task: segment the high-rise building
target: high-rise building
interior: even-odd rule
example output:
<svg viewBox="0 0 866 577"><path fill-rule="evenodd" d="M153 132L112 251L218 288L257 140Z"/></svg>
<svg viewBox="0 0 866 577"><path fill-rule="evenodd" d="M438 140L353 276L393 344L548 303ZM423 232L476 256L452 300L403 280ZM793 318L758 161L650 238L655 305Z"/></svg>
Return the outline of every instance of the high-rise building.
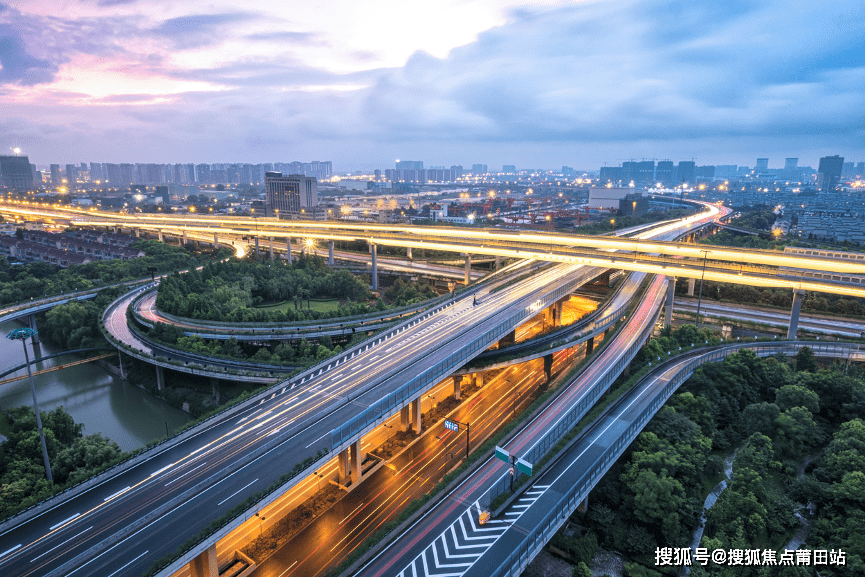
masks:
<svg viewBox="0 0 866 577"><path fill-rule="evenodd" d="M515 174L517 173L516 166L514 165L503 165L503 167L502 172L506 174Z"/></svg>
<svg viewBox="0 0 866 577"><path fill-rule="evenodd" d="M50 164L51 184L54 186L59 186L62 181L60 170L60 164Z"/></svg>
<svg viewBox="0 0 866 577"><path fill-rule="evenodd" d="M679 161L677 169L677 184L687 184L694 183L695 177L695 161Z"/></svg>
<svg viewBox="0 0 866 577"><path fill-rule="evenodd" d="M32 187L33 183L33 172L28 156L0 156L0 181L7 189L19 189L24 190Z"/></svg>
<svg viewBox="0 0 866 577"><path fill-rule="evenodd" d="M290 175L284 176L281 172L265 172L266 212L268 217L277 216L281 217L296 218L302 217L311 219L316 217L315 210L318 205L317 190L317 178L300 175Z"/></svg>
<svg viewBox="0 0 866 577"><path fill-rule="evenodd" d="M715 165L703 165L695 168L695 175L696 179L710 179L714 178L715 174Z"/></svg>
<svg viewBox="0 0 866 577"><path fill-rule="evenodd" d="M855 166L855 162L844 162L841 175L843 178L851 178L854 174Z"/></svg>
<svg viewBox="0 0 866 577"><path fill-rule="evenodd" d="M576 172L574 168L572 167L567 166L563 166L562 169L561 174L566 178L571 178L576 176Z"/></svg>
<svg viewBox="0 0 866 577"><path fill-rule="evenodd" d="M76 183L77 177L77 173L76 166L72 164L67 164L65 167L65 176L68 189L74 188Z"/></svg>
<svg viewBox="0 0 866 577"><path fill-rule="evenodd" d="M837 189L841 175L844 162L844 157L834 155L820 158L817 179L817 187L819 191L826 192Z"/></svg>
<svg viewBox="0 0 866 577"><path fill-rule="evenodd" d="M784 169L787 171L792 171L797 169L798 162L798 158L794 157L785 159L785 164Z"/></svg>
<svg viewBox="0 0 866 577"><path fill-rule="evenodd" d="M657 163L655 177L655 181L666 187L669 187L673 185L675 178L674 162L670 160L662 160Z"/></svg>
<svg viewBox="0 0 866 577"><path fill-rule="evenodd" d="M200 184L211 184L210 172L211 168L209 164L202 163L195 166L196 174L196 182Z"/></svg>
<svg viewBox="0 0 866 577"><path fill-rule="evenodd" d="M758 158L756 162L755 171L757 173L763 173L768 171L768 167L769 159L767 158Z"/></svg>
<svg viewBox="0 0 866 577"><path fill-rule="evenodd" d="M451 171L455 174L455 180L462 177L464 173L464 170L462 165L453 165L450 167Z"/></svg>
<svg viewBox="0 0 866 577"><path fill-rule="evenodd" d="M473 164L472 169L472 174L475 176L479 176L484 175L488 173L488 168L486 164Z"/></svg>
<svg viewBox="0 0 866 577"><path fill-rule="evenodd" d="M398 170L424 170L423 161L397 160L395 168Z"/></svg>
<svg viewBox="0 0 866 577"><path fill-rule="evenodd" d="M855 167L855 172L854 177L858 179L862 180L866 174L864 174L864 165L865 163L861 161L861 162L857 163Z"/></svg>

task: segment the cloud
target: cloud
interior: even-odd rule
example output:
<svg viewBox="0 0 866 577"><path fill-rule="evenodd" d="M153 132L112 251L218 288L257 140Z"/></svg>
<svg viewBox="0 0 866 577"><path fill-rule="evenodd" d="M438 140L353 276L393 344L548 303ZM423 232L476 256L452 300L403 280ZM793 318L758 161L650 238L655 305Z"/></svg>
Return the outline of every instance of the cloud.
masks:
<svg viewBox="0 0 866 577"><path fill-rule="evenodd" d="M245 21L257 18L253 13L235 12L233 13L207 14L188 15L165 20L149 31L167 39L173 43L176 48L183 49L218 44L224 41L226 31Z"/></svg>
<svg viewBox="0 0 866 577"><path fill-rule="evenodd" d="M18 28L8 21L4 22L0 19L0 84L8 83L29 86L37 84L51 82L58 67L48 61L34 56L28 51ZM4 7L0 4L0 15L5 21L10 15L10 11L5 11Z"/></svg>

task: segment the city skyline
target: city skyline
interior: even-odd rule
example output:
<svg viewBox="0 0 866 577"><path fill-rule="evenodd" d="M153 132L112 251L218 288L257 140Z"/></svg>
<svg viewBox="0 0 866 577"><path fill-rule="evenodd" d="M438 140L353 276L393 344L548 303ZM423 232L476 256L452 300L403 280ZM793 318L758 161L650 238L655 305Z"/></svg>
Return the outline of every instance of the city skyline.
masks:
<svg viewBox="0 0 866 577"><path fill-rule="evenodd" d="M0 5L0 32L10 48L0 57L0 97L9 113L0 122L0 148L6 153L17 145L37 164L81 162L273 161L278 158L333 158L336 171L386 169L398 158L423 158L428 165L472 164L592 168L646 158L695 159L698 164L752 165L756 157L797 157L814 166L820 157L837 154L853 161L863 160L863 5L850 1L831 4L775 2L717 5L711 2L661 5L647 1L528 4L485 1L441 4L433 11L412 3L381 4L375 11L333 0L322 7L274 8L254 0L239 10L236 2L185 3L79 0L68 3L61 13L44 1Z"/></svg>

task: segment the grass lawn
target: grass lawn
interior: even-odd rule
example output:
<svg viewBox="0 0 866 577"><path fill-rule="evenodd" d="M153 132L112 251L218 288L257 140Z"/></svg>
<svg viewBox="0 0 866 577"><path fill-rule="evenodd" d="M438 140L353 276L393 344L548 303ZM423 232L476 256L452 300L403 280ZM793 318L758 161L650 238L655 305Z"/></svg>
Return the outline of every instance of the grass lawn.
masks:
<svg viewBox="0 0 866 577"><path fill-rule="evenodd" d="M339 307L339 299L310 299L310 310L314 310L324 312L336 311ZM288 310L294 310L294 300L286 300L277 302L263 304L256 307L255 308L271 311L279 311L284 312ZM306 311L307 302L305 299L302 304Z"/></svg>

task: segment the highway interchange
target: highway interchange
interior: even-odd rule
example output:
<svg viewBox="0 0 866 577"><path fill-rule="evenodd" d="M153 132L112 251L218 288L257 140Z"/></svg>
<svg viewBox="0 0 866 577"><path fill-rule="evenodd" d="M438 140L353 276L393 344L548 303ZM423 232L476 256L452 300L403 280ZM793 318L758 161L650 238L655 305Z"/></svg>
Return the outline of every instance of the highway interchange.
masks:
<svg viewBox="0 0 866 577"><path fill-rule="evenodd" d="M582 274L578 265L557 265L494 294L480 290L478 307L468 295L433 316L399 323L397 332L392 331L351 358L296 387L290 381L257 404L205 426L183 441L155 452L148 459L0 534L0 571L7 575L38 575L49 574L94 575L134 574L144 572L155 559L171 552L209 520L217 518L251 494L266 488L294 464L328 446L328 432L367 405L461 347L468 336L483 332L514 311L531 307L540 289L548 292ZM638 339L657 312L666 281L657 279L631 322L617 339ZM585 371L586 378L597 379L617 359L599 359ZM571 385L562 403L573 403L593 385ZM617 340L604 354L620 354L630 347L629 342ZM489 462L477 473L487 480L497 471ZM534 440L531 432L517 437L518 450ZM686 227L665 231L672 237Z"/></svg>

